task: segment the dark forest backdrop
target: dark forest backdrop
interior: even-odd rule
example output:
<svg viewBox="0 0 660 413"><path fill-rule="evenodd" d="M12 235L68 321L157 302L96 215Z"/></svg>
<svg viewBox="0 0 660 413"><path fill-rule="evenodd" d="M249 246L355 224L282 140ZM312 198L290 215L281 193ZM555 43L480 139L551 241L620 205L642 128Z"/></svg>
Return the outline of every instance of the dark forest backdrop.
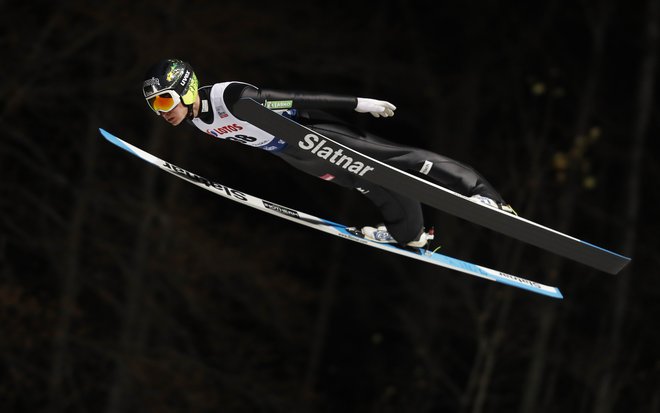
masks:
<svg viewBox="0 0 660 413"><path fill-rule="evenodd" d="M0 1L0 139L0 412L42 412L590 412L660 412L658 204L658 35L660 14L658 1L589 0L429 2L316 2L82 1ZM100 139L101 126L134 144L197 173L252 194L326 218L355 225L377 223L377 211L359 195L299 173L265 152L214 140L187 126L172 129L149 111L141 95L142 74L151 63L166 56L190 60L203 84L236 79L271 88L333 92L389 100L399 107L392 120L345 112L347 118L395 141L425 147L467 163L482 172L525 217L634 257L632 265L616 276L599 273L429 209L427 222L436 226L438 242L448 254L561 287L566 299L555 300L389 255L321 234L223 200L137 160Z"/></svg>

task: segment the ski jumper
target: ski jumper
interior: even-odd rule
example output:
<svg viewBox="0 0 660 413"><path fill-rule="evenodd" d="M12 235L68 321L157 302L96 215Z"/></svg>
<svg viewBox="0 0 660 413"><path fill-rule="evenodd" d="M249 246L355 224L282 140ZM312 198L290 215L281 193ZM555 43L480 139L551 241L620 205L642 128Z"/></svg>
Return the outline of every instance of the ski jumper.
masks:
<svg viewBox="0 0 660 413"><path fill-rule="evenodd" d="M191 121L198 129L216 138L234 141L268 151L296 168L309 174L345 187L357 189L378 207L389 232L402 245L418 237L424 227L421 203L369 182L360 177L359 173L351 172L319 157L309 159L306 152L296 146L287 145L284 141L234 116L232 107L240 98L250 98L262 104L273 102L286 109L277 111L307 127L340 143L397 168L414 174L465 196L481 195L499 202L504 202L498 192L480 175L468 166L446 157L426 150L394 143L357 128L323 110L354 110L358 98L338 95L280 91L260 89L242 82L225 82L199 88L200 103L199 115Z"/></svg>

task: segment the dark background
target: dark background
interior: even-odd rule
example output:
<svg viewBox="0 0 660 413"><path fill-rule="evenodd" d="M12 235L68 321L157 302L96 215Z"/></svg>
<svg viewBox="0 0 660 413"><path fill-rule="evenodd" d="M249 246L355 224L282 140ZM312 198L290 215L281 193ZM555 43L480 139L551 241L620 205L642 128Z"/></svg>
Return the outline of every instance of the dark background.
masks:
<svg viewBox="0 0 660 413"><path fill-rule="evenodd" d="M658 1L591 0L427 2L212 2L167 0L159 2L109 1L1 2L0 156L0 411L7 412L660 412L658 239L658 35L660 15ZM427 222L437 228L437 243L446 254L560 287L566 299L556 300L383 253L322 234L216 197L140 161L102 140L99 126L140 147L196 173L251 194L322 217L352 225L375 224L379 213L361 196L296 171L264 152L211 138L188 126L170 127L148 110L139 90L146 67L165 56L189 60L203 85L236 79L269 88L332 92L388 100L399 107L392 120L345 112L345 117L394 141L431 149L469 164L485 175L524 217L633 257L632 264L616 277L595 271L430 209Z"/></svg>

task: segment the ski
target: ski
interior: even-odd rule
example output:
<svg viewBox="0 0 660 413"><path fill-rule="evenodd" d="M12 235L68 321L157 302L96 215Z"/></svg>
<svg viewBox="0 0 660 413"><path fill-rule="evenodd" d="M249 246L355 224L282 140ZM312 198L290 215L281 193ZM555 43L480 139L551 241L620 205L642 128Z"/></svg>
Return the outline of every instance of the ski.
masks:
<svg viewBox="0 0 660 413"><path fill-rule="evenodd" d="M327 220L253 196L198 175L157 157L126 142L103 129L99 129L102 136L110 142L143 160L152 164L169 173L218 195L230 200L329 234L388 252L393 253L488 280L501 283L543 295L560 299L564 298L558 288L541 284L527 279L487 268L475 264L423 249L404 249L392 244L382 244L364 238L350 227Z"/></svg>
<svg viewBox="0 0 660 413"><path fill-rule="evenodd" d="M445 212L564 257L605 272L616 274L628 264L629 258L528 220L479 203L459 194L367 156L287 118L265 107L251 99L241 99L234 107L234 114L244 120L300 149L300 156L325 159L331 168L343 168L371 182L414 199Z"/></svg>

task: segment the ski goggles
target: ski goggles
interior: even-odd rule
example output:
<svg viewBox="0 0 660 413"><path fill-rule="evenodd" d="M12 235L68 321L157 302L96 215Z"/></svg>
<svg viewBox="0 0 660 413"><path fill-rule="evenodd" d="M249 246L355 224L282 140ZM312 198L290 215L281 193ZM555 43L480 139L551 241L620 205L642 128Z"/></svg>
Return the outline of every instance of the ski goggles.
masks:
<svg viewBox="0 0 660 413"><path fill-rule="evenodd" d="M159 115L162 112L168 112L175 108L181 101L179 94L173 91L169 90L158 93L157 95L146 98L148 104L151 109Z"/></svg>

